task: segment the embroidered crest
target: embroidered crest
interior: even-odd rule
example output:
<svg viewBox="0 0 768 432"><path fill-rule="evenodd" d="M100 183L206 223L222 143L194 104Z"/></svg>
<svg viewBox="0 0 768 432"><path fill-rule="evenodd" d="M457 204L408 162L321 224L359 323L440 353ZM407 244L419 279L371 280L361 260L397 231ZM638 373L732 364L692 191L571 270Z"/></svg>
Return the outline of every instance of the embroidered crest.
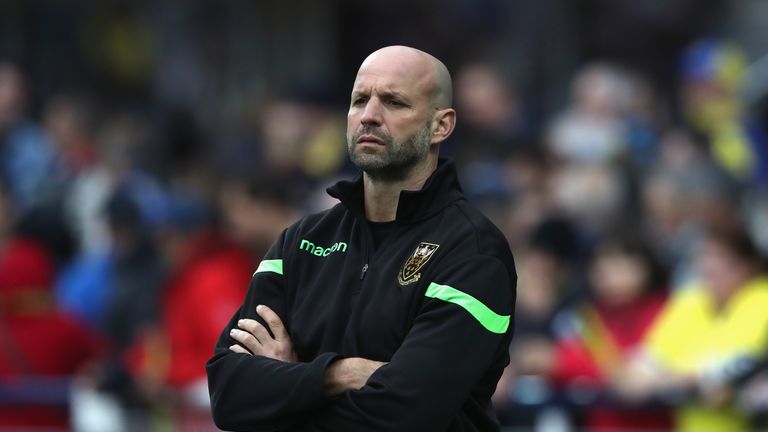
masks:
<svg viewBox="0 0 768 432"><path fill-rule="evenodd" d="M398 282L402 285L407 285L415 282L419 280L421 276L419 272L434 254L440 245L426 242L421 242L410 257L407 260L398 275Z"/></svg>

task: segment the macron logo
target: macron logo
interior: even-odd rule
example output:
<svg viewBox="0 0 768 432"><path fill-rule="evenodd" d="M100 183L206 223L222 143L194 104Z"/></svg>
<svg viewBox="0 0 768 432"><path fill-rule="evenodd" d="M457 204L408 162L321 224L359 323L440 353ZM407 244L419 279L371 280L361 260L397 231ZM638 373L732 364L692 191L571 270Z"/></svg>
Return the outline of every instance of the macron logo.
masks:
<svg viewBox="0 0 768 432"><path fill-rule="evenodd" d="M343 242L337 242L328 248L324 248L309 241L305 239L302 239L299 248L313 255L318 256L327 256L334 252L346 252L347 248L347 244Z"/></svg>

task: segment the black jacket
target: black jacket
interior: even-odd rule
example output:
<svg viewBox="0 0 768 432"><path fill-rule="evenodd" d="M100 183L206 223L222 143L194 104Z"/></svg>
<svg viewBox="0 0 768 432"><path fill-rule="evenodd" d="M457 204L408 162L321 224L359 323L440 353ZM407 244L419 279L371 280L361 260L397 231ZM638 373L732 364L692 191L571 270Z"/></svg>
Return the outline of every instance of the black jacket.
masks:
<svg viewBox="0 0 768 432"><path fill-rule="evenodd" d="M495 226L467 203L462 194L453 163L443 159L422 190L401 192L393 233L371 254L372 233L364 216L362 179L339 182L327 191L342 202L327 211L305 217L282 233L256 271L243 305L223 331L207 369L214 420L219 427L232 430L363 431L492 431L499 428L489 399L508 360L508 345L511 340L516 280L513 258L505 239ZM300 362L291 363L231 352L229 331L241 317L256 318L255 306L267 304L283 319ZM389 363L377 370L362 389L331 398L324 394L324 373L328 364L341 357L362 357Z"/></svg>

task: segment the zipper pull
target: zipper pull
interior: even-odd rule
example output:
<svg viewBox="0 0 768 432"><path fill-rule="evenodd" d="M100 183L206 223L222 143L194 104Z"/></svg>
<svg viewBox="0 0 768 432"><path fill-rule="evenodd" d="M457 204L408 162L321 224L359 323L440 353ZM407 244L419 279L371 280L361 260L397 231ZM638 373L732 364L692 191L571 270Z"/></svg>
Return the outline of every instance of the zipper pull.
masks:
<svg viewBox="0 0 768 432"><path fill-rule="evenodd" d="M369 266L366 262L362 268L361 273L360 280L363 280L367 271L369 267Z"/></svg>

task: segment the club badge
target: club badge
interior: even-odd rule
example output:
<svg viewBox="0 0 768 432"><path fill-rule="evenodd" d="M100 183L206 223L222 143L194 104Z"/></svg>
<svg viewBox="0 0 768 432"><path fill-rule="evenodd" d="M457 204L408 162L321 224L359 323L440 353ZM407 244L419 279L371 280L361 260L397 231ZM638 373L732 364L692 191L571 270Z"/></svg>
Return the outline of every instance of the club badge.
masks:
<svg viewBox="0 0 768 432"><path fill-rule="evenodd" d="M420 279L421 275L420 271L433 255L440 245L426 242L421 242L412 254L406 261L402 269L398 274L398 282L404 286L416 282Z"/></svg>

